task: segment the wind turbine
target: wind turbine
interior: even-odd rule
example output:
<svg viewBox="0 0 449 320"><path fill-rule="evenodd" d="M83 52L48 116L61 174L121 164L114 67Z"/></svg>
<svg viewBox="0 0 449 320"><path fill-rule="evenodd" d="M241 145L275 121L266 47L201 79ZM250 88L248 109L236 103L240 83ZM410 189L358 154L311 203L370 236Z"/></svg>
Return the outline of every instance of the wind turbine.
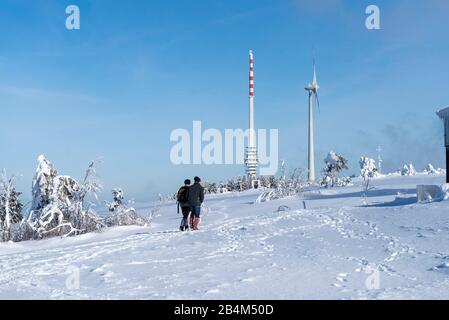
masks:
<svg viewBox="0 0 449 320"><path fill-rule="evenodd" d="M305 89L309 94L309 107L308 130L308 182L315 182L315 174L314 153L314 141L313 118L313 98L315 98L317 108L319 108L319 103L318 94L319 86L317 82L315 60L313 63L313 79L312 83L305 87Z"/></svg>

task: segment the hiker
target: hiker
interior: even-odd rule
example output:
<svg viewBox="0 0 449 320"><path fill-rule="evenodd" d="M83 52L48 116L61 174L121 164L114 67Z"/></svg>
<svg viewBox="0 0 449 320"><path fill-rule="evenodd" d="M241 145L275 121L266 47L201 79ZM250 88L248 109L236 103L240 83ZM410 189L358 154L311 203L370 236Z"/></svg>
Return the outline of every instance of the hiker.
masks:
<svg viewBox="0 0 449 320"><path fill-rule="evenodd" d="M193 185L189 187L188 199L191 211L190 224L191 229L197 230L200 223L200 216L201 206L204 200L204 188L200 185L201 179L195 176Z"/></svg>
<svg viewBox="0 0 449 320"><path fill-rule="evenodd" d="M181 209L183 217L181 221L180 229L181 231L185 231L189 229L188 218L189 220L190 208L188 195L189 193L189 189L191 182L188 178L184 182L184 186L182 186L179 190L177 194L178 208L178 214L179 212L179 207L181 207Z"/></svg>

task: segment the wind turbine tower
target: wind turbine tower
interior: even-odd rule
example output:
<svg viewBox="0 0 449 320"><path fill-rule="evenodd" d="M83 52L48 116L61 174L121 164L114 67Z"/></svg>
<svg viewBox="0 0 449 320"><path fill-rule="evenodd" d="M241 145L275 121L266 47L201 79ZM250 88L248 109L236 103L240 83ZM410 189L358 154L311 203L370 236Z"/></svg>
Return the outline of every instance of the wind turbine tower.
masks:
<svg viewBox="0 0 449 320"><path fill-rule="evenodd" d="M254 113L254 75L253 54L251 50L249 52L250 63L249 76L249 122L248 145L246 151L246 157L245 161L248 178L250 185L254 187L254 184L257 180L257 165L258 167L257 150L255 136Z"/></svg>
<svg viewBox="0 0 449 320"><path fill-rule="evenodd" d="M314 140L313 117L313 98L315 98L316 106L319 107L319 103L318 94L319 86L317 82L315 62L313 64L313 79L312 83L305 87L305 89L309 94L309 106L308 129L308 181L313 183L315 180L315 172L314 151Z"/></svg>

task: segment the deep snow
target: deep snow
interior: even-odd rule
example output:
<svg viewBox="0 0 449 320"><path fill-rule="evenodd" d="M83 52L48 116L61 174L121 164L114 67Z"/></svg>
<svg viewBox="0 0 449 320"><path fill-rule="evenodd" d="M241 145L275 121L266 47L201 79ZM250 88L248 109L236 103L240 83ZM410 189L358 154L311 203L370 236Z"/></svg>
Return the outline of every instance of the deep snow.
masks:
<svg viewBox="0 0 449 320"><path fill-rule="evenodd" d="M204 213L200 231L182 233L177 231L180 220L173 203L165 204L150 227L119 227L97 234L91 234L70 238L0 244L0 299L50 298L55 299L292 299L410 299L449 299L449 201L421 204L416 203L416 184L440 184L444 182L444 176L419 174L411 177L391 176L374 180L372 185L377 189L370 191L366 206L361 197L360 183L350 187L306 192L301 196L254 205L259 192L250 192L206 197L208 211ZM80 276L80 289L65 286L67 279L75 277L78 269ZM146 213L151 205L139 204L138 209ZM278 211L280 206L285 206L283 211Z"/></svg>

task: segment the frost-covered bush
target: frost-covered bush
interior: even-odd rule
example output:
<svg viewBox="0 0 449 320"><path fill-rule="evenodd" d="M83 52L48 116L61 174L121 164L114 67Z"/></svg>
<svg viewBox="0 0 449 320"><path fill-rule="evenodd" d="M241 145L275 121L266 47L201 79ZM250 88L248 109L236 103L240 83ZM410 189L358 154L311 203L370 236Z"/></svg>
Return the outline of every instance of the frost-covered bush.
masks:
<svg viewBox="0 0 449 320"><path fill-rule="evenodd" d="M412 163L404 165L402 169L401 170L401 175L404 176L412 176L416 174L416 171L413 165L414 164L410 164Z"/></svg>
<svg viewBox="0 0 449 320"><path fill-rule="evenodd" d="M234 188L235 188L235 185L233 181L229 180L227 184L225 184L221 182L220 183L210 182L206 181L203 186L205 194L213 194L224 193L228 192Z"/></svg>
<svg viewBox="0 0 449 320"><path fill-rule="evenodd" d="M440 168L433 168L435 167L431 164L428 164L424 170L424 173L431 174L441 174L445 173L445 170Z"/></svg>
<svg viewBox="0 0 449 320"><path fill-rule="evenodd" d="M0 241L8 241L13 240L13 235L12 230L13 226L19 223L22 219L22 211L23 205L18 197L22 194L16 191L14 185L15 177L8 178L5 169L0 178Z"/></svg>
<svg viewBox="0 0 449 320"><path fill-rule="evenodd" d="M225 184L222 182L220 182L218 186L218 193L222 194L223 193L228 193L229 191L226 185L227 184Z"/></svg>
<svg viewBox="0 0 449 320"><path fill-rule="evenodd" d="M434 174L437 173L436 169L434 168L432 164L428 164L424 170L424 173L430 174Z"/></svg>
<svg viewBox="0 0 449 320"><path fill-rule="evenodd" d="M251 189L251 185L247 177L248 176L240 176L236 179L232 178L228 179L225 183L221 182L218 183L206 181L203 186L206 194L218 194L232 192L243 192ZM270 188L277 188L279 183L279 178L275 176L260 176L259 179L259 188L265 189Z"/></svg>
<svg viewBox="0 0 449 320"><path fill-rule="evenodd" d="M117 211L118 208L122 206L123 206L124 196L122 189L118 188L116 188L112 190L113 197L113 201L109 204L109 211L112 212Z"/></svg>
<svg viewBox="0 0 449 320"><path fill-rule="evenodd" d="M276 187L271 189L264 192L256 199L256 203L266 202L291 196L298 195L301 191L304 184L303 179L304 171L299 169L295 169L291 175L288 176L286 166L284 160L281 164L281 173L280 177L276 181Z"/></svg>
<svg viewBox="0 0 449 320"><path fill-rule="evenodd" d="M331 178L330 176L324 175L321 181L319 182L321 186L325 188L338 187L344 187L349 185L352 183L352 179L350 177L346 177L338 178L340 177Z"/></svg>
<svg viewBox="0 0 449 320"><path fill-rule="evenodd" d="M359 163L361 171L361 176L363 180L363 181L362 185L365 196L368 191L369 191L370 187L370 183L371 179L377 176L378 172L378 170L376 166L375 160L372 159L367 157L361 157Z"/></svg>
<svg viewBox="0 0 449 320"><path fill-rule="evenodd" d="M228 179L227 183L226 184L226 189L231 192L236 191L236 183L234 179Z"/></svg>
<svg viewBox="0 0 449 320"><path fill-rule="evenodd" d="M279 181L278 177L274 176L269 176L268 183L269 181L269 186L267 187L272 188L277 188L279 183Z"/></svg>
<svg viewBox="0 0 449 320"><path fill-rule="evenodd" d="M124 194L123 190L119 188L112 189L113 201L107 205L111 214L105 220L105 222L108 227L115 226L138 225L142 226L148 224L148 220L138 215L136 211L133 207L127 205L124 200Z"/></svg>
<svg viewBox="0 0 449 320"><path fill-rule="evenodd" d="M241 192L245 191L250 189L250 185L248 180L246 176L240 176L237 181L236 186L236 191Z"/></svg>
<svg viewBox="0 0 449 320"><path fill-rule="evenodd" d="M207 189L207 193L211 194L215 194L218 193L218 188L216 183L215 182L211 182L213 183L210 183Z"/></svg>
<svg viewBox="0 0 449 320"><path fill-rule="evenodd" d="M220 182L219 183L211 182L206 181L203 186L205 194L218 194L227 193L232 191L236 191L239 189L237 184L233 179L229 179L226 183Z"/></svg>
<svg viewBox="0 0 449 320"><path fill-rule="evenodd" d="M338 174L344 170L347 170L348 168L347 164L348 162L344 157L338 154L333 151L331 151L324 160L325 164L323 171L323 178L320 184L325 187L343 186L347 185L351 180L347 178L341 179L338 178Z"/></svg>
<svg viewBox="0 0 449 320"><path fill-rule="evenodd" d="M259 179L260 183L260 187L263 188L268 188L270 187L269 178L268 176L261 176Z"/></svg>
<svg viewBox="0 0 449 320"><path fill-rule="evenodd" d="M24 229L29 229L33 230L33 237L38 239L47 237L58 236L70 236L99 230L103 226L92 207L92 203L88 201L88 196L92 195L96 198L98 193L102 187L101 183L96 179L95 161L89 165L82 183L77 182L74 178L67 176L59 175L55 167L42 155L38 157L38 165L32 187L32 195L33 197L31 210L27 222L28 226L23 226Z"/></svg>

